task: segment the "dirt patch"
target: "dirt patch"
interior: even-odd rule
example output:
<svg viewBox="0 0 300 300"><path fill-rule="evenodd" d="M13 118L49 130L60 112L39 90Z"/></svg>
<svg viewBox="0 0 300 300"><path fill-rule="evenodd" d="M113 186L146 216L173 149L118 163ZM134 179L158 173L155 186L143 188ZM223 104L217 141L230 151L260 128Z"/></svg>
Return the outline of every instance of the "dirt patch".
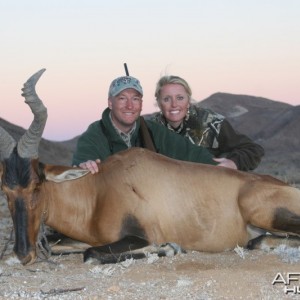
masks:
<svg viewBox="0 0 300 300"><path fill-rule="evenodd" d="M299 251L293 253L256 250L243 252L244 258L233 251L214 254L194 252L190 251L186 254L182 254L174 257L159 258L152 256L142 260L127 260L126 262L114 265L95 265L83 263L82 254L73 254L65 256L53 256L47 261L38 260L35 264L23 267L13 255L13 242L9 240L12 227L12 222L7 207L6 201L0 196L0 252L3 257L0 261L0 299L20 299L24 298L37 299L290 299L298 296L290 292L286 295L283 283L271 284L277 274L281 273L284 277L288 273L300 273ZM300 285L298 281L294 281L288 288Z"/></svg>

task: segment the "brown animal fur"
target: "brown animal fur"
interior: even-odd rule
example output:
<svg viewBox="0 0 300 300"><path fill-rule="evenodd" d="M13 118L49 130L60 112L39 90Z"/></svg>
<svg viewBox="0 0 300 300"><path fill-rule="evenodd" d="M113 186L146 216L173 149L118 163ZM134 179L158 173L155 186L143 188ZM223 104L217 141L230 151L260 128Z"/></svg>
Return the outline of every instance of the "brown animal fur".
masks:
<svg viewBox="0 0 300 300"><path fill-rule="evenodd" d="M246 246L249 240L254 237L248 234L247 225L252 225L270 232L282 231L274 219L279 208L292 212L296 217L296 221L290 229L292 234L300 234L300 194L299 190L269 176L259 175L218 167L174 160L140 148L133 148L110 157L99 165L100 171L96 175L88 174L77 179L62 182L46 181L40 184L38 192L33 193L34 184L22 191L30 221L28 229L30 243L33 250L41 220L44 219L45 223L65 235L93 246L109 244L122 239L123 221L128 216L133 216L144 231L147 242L159 244L173 241L188 250L216 252L232 249L237 245ZM85 170L45 165L43 169L45 178L53 178L62 171L69 170L74 173ZM3 189L8 194L10 209L14 207L15 192ZM32 179L39 176L32 172Z"/></svg>

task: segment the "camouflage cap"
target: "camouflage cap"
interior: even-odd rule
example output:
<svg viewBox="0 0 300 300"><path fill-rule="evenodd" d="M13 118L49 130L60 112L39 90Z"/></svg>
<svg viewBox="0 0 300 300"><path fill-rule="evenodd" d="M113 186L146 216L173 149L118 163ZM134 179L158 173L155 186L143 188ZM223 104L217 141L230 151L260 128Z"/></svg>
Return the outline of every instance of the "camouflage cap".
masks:
<svg viewBox="0 0 300 300"><path fill-rule="evenodd" d="M139 80L131 76L121 76L123 77L119 77L113 80L109 88L108 97L113 97L117 95L122 91L130 88L134 89L142 95L143 95L143 90L140 84Z"/></svg>

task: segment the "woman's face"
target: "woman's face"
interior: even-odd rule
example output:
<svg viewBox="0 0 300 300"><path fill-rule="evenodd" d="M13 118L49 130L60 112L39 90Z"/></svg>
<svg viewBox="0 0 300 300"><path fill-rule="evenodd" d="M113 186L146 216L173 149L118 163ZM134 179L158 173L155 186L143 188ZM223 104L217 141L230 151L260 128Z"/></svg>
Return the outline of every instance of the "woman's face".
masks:
<svg viewBox="0 0 300 300"><path fill-rule="evenodd" d="M161 110L164 116L168 122L173 128L177 128L181 123L185 117L187 113L189 106L189 97L185 89L182 85L178 84L168 84L161 87L160 97L158 103L159 107Z"/></svg>

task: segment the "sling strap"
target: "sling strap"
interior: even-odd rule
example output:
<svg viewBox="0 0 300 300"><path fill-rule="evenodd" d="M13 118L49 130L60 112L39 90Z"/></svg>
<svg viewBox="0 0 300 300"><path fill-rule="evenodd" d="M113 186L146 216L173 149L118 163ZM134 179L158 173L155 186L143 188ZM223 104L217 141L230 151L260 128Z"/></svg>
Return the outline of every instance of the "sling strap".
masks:
<svg viewBox="0 0 300 300"><path fill-rule="evenodd" d="M146 123L143 117L140 117L140 125L139 136L141 141L141 145L135 145L136 147L139 146L147 149L154 152L157 152L153 141L153 137L151 133L150 133ZM100 126L102 130L108 141L109 146L111 154L113 154L113 147L111 139L108 132L104 125L102 120L100 120Z"/></svg>
<svg viewBox="0 0 300 300"><path fill-rule="evenodd" d="M151 133L150 133L145 121L143 117L140 117L140 134L142 141L143 147L151 151L156 152L157 152L153 141L153 137Z"/></svg>

